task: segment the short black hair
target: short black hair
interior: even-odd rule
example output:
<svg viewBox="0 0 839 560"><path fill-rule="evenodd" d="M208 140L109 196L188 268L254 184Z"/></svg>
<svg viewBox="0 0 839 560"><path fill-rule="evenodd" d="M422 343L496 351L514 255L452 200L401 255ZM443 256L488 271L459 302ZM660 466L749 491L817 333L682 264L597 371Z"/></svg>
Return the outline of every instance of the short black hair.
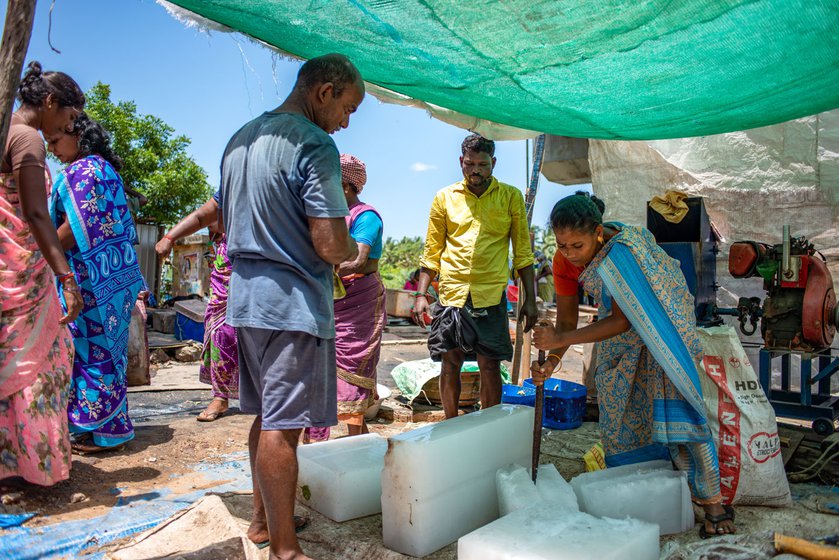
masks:
<svg viewBox="0 0 839 560"><path fill-rule="evenodd" d="M486 153L494 157L495 147L494 141L485 138L478 134L473 134L464 139L461 147L462 151L462 155L465 155L467 151L480 152Z"/></svg>
<svg viewBox="0 0 839 560"><path fill-rule="evenodd" d="M602 200L584 191L578 191L573 195L566 197L557 202L550 214L551 227L556 230L568 229L592 234L603 221L602 216L605 210L605 205Z"/></svg>
<svg viewBox="0 0 839 560"><path fill-rule="evenodd" d="M22 104L32 106L40 106L49 94L53 95L60 107L71 107L81 109L85 106L85 97L80 87L70 76L62 72L52 71L43 72L40 62L33 61L28 64L27 70L18 85L17 98Z"/></svg>
<svg viewBox="0 0 839 560"><path fill-rule="evenodd" d="M295 88L300 88L303 92L308 91L312 88L325 83L333 83L333 97L339 97L347 85L358 84L363 88L363 81L360 73L352 63L349 58L341 54L333 53L310 59L304 63L298 73Z"/></svg>
<svg viewBox="0 0 839 560"><path fill-rule="evenodd" d="M123 168L123 160L116 154L111 145L111 136L107 130L98 122L90 118L86 113L82 112L76 119L73 134L77 136L79 145L79 158L86 157L92 155L99 155L111 164L117 172Z"/></svg>

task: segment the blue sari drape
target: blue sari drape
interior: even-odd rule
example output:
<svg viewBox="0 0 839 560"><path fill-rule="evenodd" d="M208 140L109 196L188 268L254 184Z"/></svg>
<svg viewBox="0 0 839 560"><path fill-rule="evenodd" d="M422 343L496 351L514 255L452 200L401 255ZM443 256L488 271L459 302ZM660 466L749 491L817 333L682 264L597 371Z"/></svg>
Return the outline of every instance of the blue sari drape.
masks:
<svg viewBox="0 0 839 560"><path fill-rule="evenodd" d="M601 432L609 466L632 463L661 458L672 458L680 469L687 471L694 497L704 501L719 495L719 468L702 397L698 368L702 357L702 348L695 327L694 303L678 263L659 248L650 232L642 228L619 225L620 230L595 257L579 277L585 289L603 303L612 298L633 326L628 332L598 343L598 362L595 375L600 409Z"/></svg>
<svg viewBox="0 0 839 560"><path fill-rule="evenodd" d="M134 437L133 426L128 416L126 372L129 324L138 293L144 284L133 245L137 238L134 223L127 206L121 178L111 165L99 155L84 157L70 165L57 177L50 199L50 214L56 227L68 221L77 244L65 254L81 288L84 305L78 318L70 326L76 351L74 360L68 416L71 433L92 433L94 444L106 447L118 445Z"/></svg>

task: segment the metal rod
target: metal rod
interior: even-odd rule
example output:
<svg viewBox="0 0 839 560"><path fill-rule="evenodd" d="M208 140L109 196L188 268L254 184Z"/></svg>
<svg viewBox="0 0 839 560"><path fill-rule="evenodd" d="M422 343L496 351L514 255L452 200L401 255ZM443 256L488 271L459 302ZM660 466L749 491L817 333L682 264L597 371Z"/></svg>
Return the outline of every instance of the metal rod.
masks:
<svg viewBox="0 0 839 560"><path fill-rule="evenodd" d="M793 274L791 267L791 247L790 226L787 224L783 226L783 231L782 238L783 236L782 255L782 278L790 278Z"/></svg>
<svg viewBox="0 0 839 560"><path fill-rule="evenodd" d="M525 203L528 231L532 221L532 210L538 190L539 178L541 170L545 144L545 135L543 134L537 138L533 148L533 159L532 166L528 158L525 169L529 168L530 175L525 194ZM517 323L513 362L513 373L512 378L513 384L517 384L521 373L522 350L523 324L519 319L525 292L520 278L517 284L519 288L519 299L516 308L516 317ZM530 152L526 141L526 153L529 157ZM530 360L529 354L527 360L528 364Z"/></svg>
<svg viewBox="0 0 839 560"><path fill-rule="evenodd" d="M535 404L532 455L531 474L532 472L532 482L536 482L541 451L541 441L544 393L544 382L537 386ZM540 350L538 354L538 358L540 365L544 363L546 359L544 351Z"/></svg>

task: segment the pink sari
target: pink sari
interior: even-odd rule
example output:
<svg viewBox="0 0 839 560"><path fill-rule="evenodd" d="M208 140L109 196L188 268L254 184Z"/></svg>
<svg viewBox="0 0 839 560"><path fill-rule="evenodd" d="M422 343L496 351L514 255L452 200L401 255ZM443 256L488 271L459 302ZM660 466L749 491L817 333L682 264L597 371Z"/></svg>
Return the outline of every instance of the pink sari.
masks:
<svg viewBox="0 0 839 560"><path fill-rule="evenodd" d="M21 212L18 193L12 174L0 174L0 478L19 476L32 483L48 486L69 478L71 460L67 413L68 393L73 357L73 342L67 327L58 324L62 314L52 272L42 256Z"/></svg>

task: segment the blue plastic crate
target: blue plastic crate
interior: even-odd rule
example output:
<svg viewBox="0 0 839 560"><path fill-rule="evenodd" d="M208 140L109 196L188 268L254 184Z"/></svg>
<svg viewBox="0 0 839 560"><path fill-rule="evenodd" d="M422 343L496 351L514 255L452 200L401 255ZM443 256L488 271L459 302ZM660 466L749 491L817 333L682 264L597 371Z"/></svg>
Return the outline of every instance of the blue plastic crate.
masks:
<svg viewBox="0 0 839 560"><path fill-rule="evenodd" d="M574 429L581 426L585 410L587 390L585 386L569 381L551 378L545 381L545 398L543 410L543 427L560 430ZM533 387L535 396L535 387L532 378L524 379L523 386Z"/></svg>
<svg viewBox="0 0 839 560"><path fill-rule="evenodd" d="M203 343L205 330L204 323L195 321L179 313L176 315L175 328L175 337L179 340L194 340Z"/></svg>
<svg viewBox="0 0 839 560"><path fill-rule="evenodd" d="M203 301L199 299L189 299L174 303L174 310L176 311L175 330L175 337L179 340L194 340L202 343L204 339L204 318L206 311L207 304Z"/></svg>
<svg viewBox="0 0 839 560"><path fill-rule="evenodd" d="M502 397L501 402L507 404L513 404L531 406L531 407L535 406L535 387L531 386L521 386L509 384L505 384L502 388Z"/></svg>

